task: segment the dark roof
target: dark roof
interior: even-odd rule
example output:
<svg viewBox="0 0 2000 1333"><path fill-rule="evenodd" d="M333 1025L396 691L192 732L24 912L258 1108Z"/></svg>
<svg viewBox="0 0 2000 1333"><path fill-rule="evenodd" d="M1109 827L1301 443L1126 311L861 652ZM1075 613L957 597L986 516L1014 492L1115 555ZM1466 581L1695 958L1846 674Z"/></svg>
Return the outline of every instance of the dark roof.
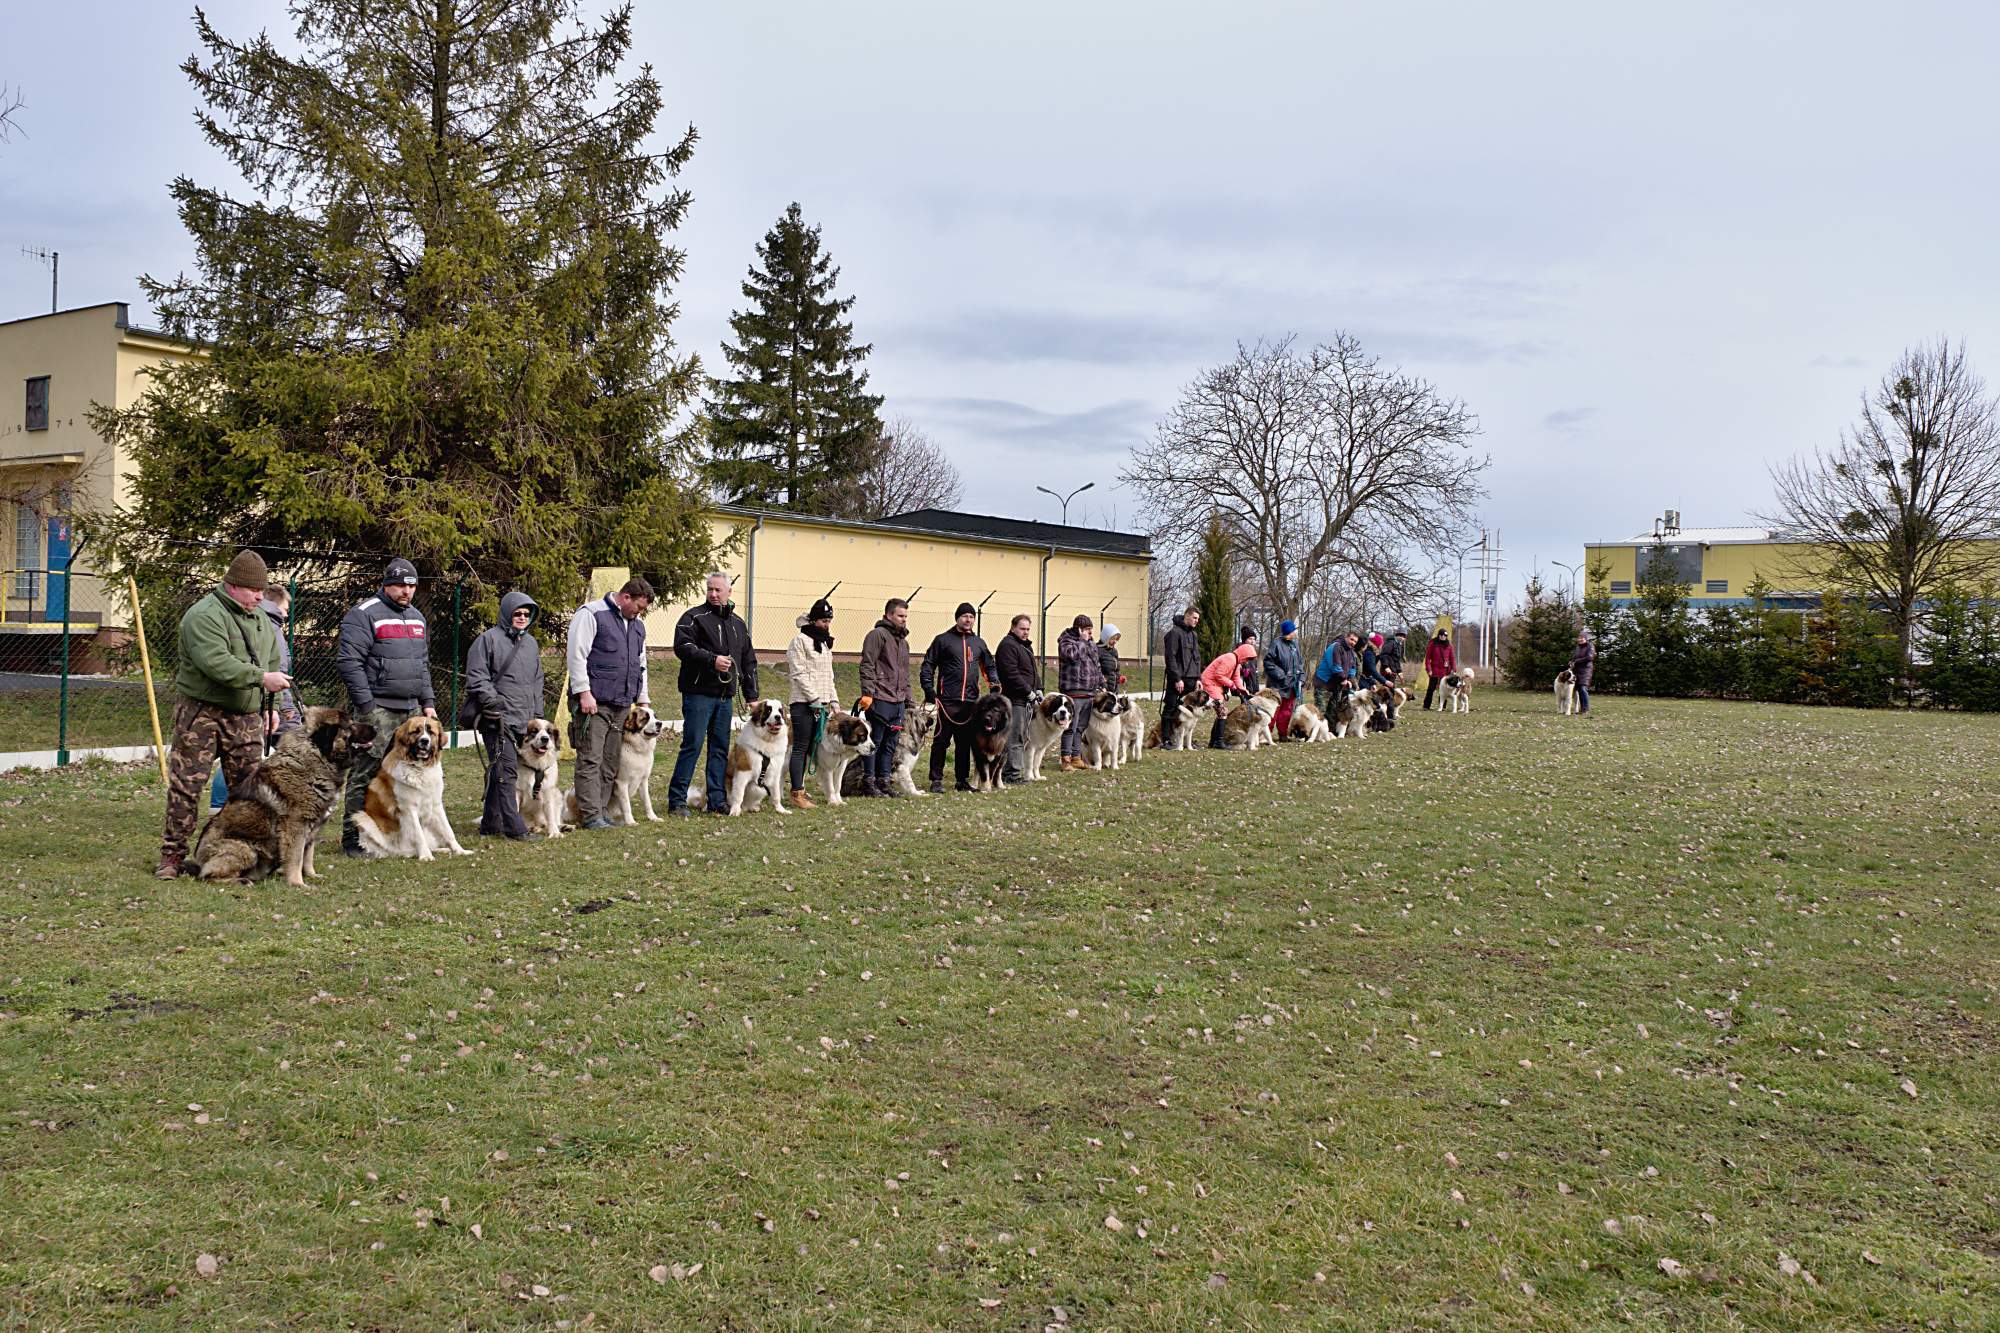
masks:
<svg viewBox="0 0 2000 1333"><path fill-rule="evenodd" d="M1022 544L1092 550L1128 557L1142 557L1151 555L1151 538L1144 535L928 508L880 519L880 525L986 537Z"/></svg>

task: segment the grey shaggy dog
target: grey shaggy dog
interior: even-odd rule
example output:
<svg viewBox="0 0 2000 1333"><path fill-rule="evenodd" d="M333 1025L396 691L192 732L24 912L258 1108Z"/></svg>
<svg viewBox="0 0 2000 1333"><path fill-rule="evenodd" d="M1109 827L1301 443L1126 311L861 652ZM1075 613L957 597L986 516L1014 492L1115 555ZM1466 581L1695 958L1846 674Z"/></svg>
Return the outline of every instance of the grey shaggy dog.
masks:
<svg viewBox="0 0 2000 1333"><path fill-rule="evenodd" d="M341 709L308 708L302 726L286 734L203 829L188 860L192 871L204 880L252 883L282 867L287 884L303 888L305 875L314 875L312 847L340 797L346 771L376 738L373 725L350 721Z"/></svg>

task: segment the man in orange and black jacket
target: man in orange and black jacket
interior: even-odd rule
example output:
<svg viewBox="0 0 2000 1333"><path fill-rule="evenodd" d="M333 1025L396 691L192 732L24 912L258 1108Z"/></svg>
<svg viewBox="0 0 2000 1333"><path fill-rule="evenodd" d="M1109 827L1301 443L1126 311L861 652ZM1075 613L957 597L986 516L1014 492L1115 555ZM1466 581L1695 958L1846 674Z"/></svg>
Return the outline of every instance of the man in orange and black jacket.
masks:
<svg viewBox="0 0 2000 1333"><path fill-rule="evenodd" d="M974 706L982 693L978 679L983 676L989 688L998 689L997 667L990 649L974 631L977 611L969 602L957 606L954 626L937 636L926 651L920 669L920 683L926 702L935 701L939 708L938 725L930 756L930 791L942 792L946 749L955 741L954 768L957 791L970 791L971 734L970 726Z"/></svg>

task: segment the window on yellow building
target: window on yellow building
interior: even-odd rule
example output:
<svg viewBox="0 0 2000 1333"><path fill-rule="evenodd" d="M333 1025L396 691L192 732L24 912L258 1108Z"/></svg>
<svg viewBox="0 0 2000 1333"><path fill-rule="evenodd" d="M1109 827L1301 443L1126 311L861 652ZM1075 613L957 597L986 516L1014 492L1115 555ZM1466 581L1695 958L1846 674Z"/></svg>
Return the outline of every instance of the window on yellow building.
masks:
<svg viewBox="0 0 2000 1333"><path fill-rule="evenodd" d="M1710 594L1727 594L1729 590L1728 579L1711 579L1705 581L1705 593Z"/></svg>
<svg viewBox="0 0 2000 1333"><path fill-rule="evenodd" d="M49 400L50 376L39 376L26 379L25 429L29 431L47 430L49 426Z"/></svg>

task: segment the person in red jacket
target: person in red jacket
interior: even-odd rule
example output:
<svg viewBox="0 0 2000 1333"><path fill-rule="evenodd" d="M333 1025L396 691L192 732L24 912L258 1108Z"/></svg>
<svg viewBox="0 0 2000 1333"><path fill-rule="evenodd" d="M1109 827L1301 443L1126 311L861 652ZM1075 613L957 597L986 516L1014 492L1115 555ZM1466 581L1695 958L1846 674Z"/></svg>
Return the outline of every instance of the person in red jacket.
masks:
<svg viewBox="0 0 2000 1333"><path fill-rule="evenodd" d="M1427 711L1431 708L1437 691L1444 678L1457 672L1458 666L1448 630L1440 627L1426 648L1425 667L1427 686L1423 707Z"/></svg>
<svg viewBox="0 0 2000 1333"><path fill-rule="evenodd" d="M1218 656L1201 672L1200 685L1212 703L1219 704L1226 692L1248 700L1251 691L1244 677L1245 665L1256 656L1255 643L1245 641L1230 652ZM1223 749L1223 713L1218 709L1211 733L1210 748Z"/></svg>

